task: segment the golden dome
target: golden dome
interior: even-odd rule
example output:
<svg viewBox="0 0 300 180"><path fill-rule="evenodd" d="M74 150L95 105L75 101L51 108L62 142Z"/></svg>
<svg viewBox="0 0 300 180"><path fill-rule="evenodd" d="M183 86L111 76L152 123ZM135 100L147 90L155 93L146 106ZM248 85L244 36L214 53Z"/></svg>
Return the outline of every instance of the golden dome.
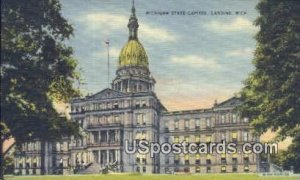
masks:
<svg viewBox="0 0 300 180"><path fill-rule="evenodd" d="M136 39L132 39L128 41L122 49L119 56L119 67L130 66L140 66L148 68L148 58L145 50L141 43Z"/></svg>

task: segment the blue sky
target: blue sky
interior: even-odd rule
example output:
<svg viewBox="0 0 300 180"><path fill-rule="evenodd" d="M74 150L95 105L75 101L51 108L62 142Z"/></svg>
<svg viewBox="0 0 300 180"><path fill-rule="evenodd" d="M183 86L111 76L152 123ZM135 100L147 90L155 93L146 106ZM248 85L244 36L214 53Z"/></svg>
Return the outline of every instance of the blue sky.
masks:
<svg viewBox="0 0 300 180"><path fill-rule="evenodd" d="M136 13L139 21L139 39L145 48L149 58L150 70L157 82L155 87L155 91L162 102L169 110L191 109L211 107L216 98L219 102L231 97L241 89L242 82L253 68L251 64L256 43L253 37L258 29L252 25L258 14L254 7L258 1L229 0L225 1L217 0L212 1L200 0L192 0L186 1L180 0L135 0ZM109 38L111 45L111 71L111 79L115 77L119 52L128 39L128 32L127 25L131 7L131 0L62 0L62 14L75 28L74 37L69 41L74 50L74 54L79 63L83 78L86 84L80 87L84 93L95 93L107 87L107 53L104 41ZM180 11L206 11L208 15L151 15L145 13L149 11L163 12ZM247 13L242 15L211 15L211 11L242 11Z"/></svg>

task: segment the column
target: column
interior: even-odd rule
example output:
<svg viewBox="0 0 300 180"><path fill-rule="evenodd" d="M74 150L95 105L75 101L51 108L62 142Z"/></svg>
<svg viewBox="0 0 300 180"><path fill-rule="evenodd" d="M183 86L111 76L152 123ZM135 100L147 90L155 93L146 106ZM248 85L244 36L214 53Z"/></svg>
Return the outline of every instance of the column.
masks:
<svg viewBox="0 0 300 180"><path fill-rule="evenodd" d="M119 162L118 159L118 150L115 150L115 159L118 163Z"/></svg>
<svg viewBox="0 0 300 180"><path fill-rule="evenodd" d="M99 140L98 144L101 144L101 131L99 129L98 134L98 140Z"/></svg>
<svg viewBox="0 0 300 180"><path fill-rule="evenodd" d="M115 135L115 140L118 144L120 142L119 139L119 130L116 130Z"/></svg>
<svg viewBox="0 0 300 180"><path fill-rule="evenodd" d="M106 150L107 157L106 158L107 164L109 164L109 150Z"/></svg>
<svg viewBox="0 0 300 180"><path fill-rule="evenodd" d="M106 142L109 143L109 130L107 130L106 133L107 133L107 137Z"/></svg>
<svg viewBox="0 0 300 180"><path fill-rule="evenodd" d="M76 164L76 154L74 153L71 155L72 159L71 157L72 161L72 166L75 166Z"/></svg>
<svg viewBox="0 0 300 180"><path fill-rule="evenodd" d="M123 92L123 79L121 82L121 92Z"/></svg>
<svg viewBox="0 0 300 180"><path fill-rule="evenodd" d="M84 161L84 157L82 156L84 156L82 151L80 154L80 164Z"/></svg>
<svg viewBox="0 0 300 180"><path fill-rule="evenodd" d="M127 82L127 92L130 92L130 79L128 79Z"/></svg>
<svg viewBox="0 0 300 180"><path fill-rule="evenodd" d="M99 149L98 154L98 162L96 163L101 164L101 151Z"/></svg>

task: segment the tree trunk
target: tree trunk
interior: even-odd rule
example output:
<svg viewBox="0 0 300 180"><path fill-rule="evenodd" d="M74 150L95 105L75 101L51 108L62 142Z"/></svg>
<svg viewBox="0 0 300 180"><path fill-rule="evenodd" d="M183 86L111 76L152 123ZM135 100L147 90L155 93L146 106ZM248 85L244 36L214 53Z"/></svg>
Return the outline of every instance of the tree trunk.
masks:
<svg viewBox="0 0 300 180"><path fill-rule="evenodd" d="M45 146L46 144L44 140L42 140L41 143L41 175L45 175Z"/></svg>
<svg viewBox="0 0 300 180"><path fill-rule="evenodd" d="M1 148L0 156L0 172L1 170L0 175L0 180L4 180L4 173L3 175L4 171L4 157L3 146L4 140L1 136L0 145L0 150Z"/></svg>

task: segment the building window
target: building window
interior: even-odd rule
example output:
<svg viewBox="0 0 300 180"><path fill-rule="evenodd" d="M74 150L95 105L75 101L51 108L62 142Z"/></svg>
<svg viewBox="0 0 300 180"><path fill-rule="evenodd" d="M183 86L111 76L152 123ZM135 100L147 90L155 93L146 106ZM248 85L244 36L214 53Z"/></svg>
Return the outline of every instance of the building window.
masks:
<svg viewBox="0 0 300 180"><path fill-rule="evenodd" d="M206 120L206 127L209 127L207 128L211 127L211 121L208 117Z"/></svg>
<svg viewBox="0 0 300 180"><path fill-rule="evenodd" d="M27 162L26 164L26 168L30 168L30 163Z"/></svg>
<svg viewBox="0 0 300 180"><path fill-rule="evenodd" d="M237 166L235 164L232 168L232 172L237 172Z"/></svg>
<svg viewBox="0 0 300 180"><path fill-rule="evenodd" d="M209 165L211 164L211 155L209 154L207 154L206 160L206 164Z"/></svg>
<svg viewBox="0 0 300 180"><path fill-rule="evenodd" d="M247 165L245 166L244 167L244 172L249 172L249 166Z"/></svg>
<svg viewBox="0 0 300 180"><path fill-rule="evenodd" d="M244 157L244 164L248 164L249 162L249 158L248 154L245 154Z"/></svg>
<svg viewBox="0 0 300 180"><path fill-rule="evenodd" d="M185 166L184 171L186 173L190 172L190 170L187 166L186 168Z"/></svg>
<svg viewBox="0 0 300 180"><path fill-rule="evenodd" d="M164 138L166 143L169 143L169 139L170 138L166 137Z"/></svg>
<svg viewBox="0 0 300 180"><path fill-rule="evenodd" d="M142 107L146 107L146 101L144 99L142 102Z"/></svg>
<svg viewBox="0 0 300 180"><path fill-rule="evenodd" d="M168 121L165 121L165 125L164 123L165 126L165 130L168 131L169 129L168 125L169 127Z"/></svg>
<svg viewBox="0 0 300 180"><path fill-rule="evenodd" d="M195 164L200 165L200 154L196 154L195 159Z"/></svg>
<svg viewBox="0 0 300 180"><path fill-rule="evenodd" d="M225 132L221 132L221 141L226 141L226 133Z"/></svg>
<svg viewBox="0 0 300 180"><path fill-rule="evenodd" d="M222 154L221 155L221 164L226 164L226 154L224 153Z"/></svg>
<svg viewBox="0 0 300 180"><path fill-rule="evenodd" d="M142 120L140 114L136 114L137 121L137 125L138 125L142 124Z"/></svg>
<svg viewBox="0 0 300 180"><path fill-rule="evenodd" d="M206 142L208 143L212 142L212 135L206 135Z"/></svg>
<svg viewBox="0 0 300 180"><path fill-rule="evenodd" d="M118 102L114 103L114 107L113 105L114 109L118 109L119 108L119 104L117 103Z"/></svg>
<svg viewBox="0 0 300 180"><path fill-rule="evenodd" d="M237 132L232 132L232 142L237 142L238 141Z"/></svg>
<svg viewBox="0 0 300 180"><path fill-rule="evenodd" d="M34 142L33 147L34 145L33 150L36 151L38 150L37 146L38 148L38 142Z"/></svg>
<svg viewBox="0 0 300 180"><path fill-rule="evenodd" d="M136 172L140 172L140 167L136 167Z"/></svg>
<svg viewBox="0 0 300 180"><path fill-rule="evenodd" d="M111 107L111 105L108 101L106 104L106 109L110 109Z"/></svg>
<svg viewBox="0 0 300 180"><path fill-rule="evenodd" d="M238 162L236 157L233 157L232 160L232 164L237 164Z"/></svg>
<svg viewBox="0 0 300 180"><path fill-rule="evenodd" d="M196 135L198 136L195 136L195 143L200 143L200 135Z"/></svg>
<svg viewBox="0 0 300 180"><path fill-rule="evenodd" d="M142 116L142 121L143 125L146 125L146 121L145 114L140 115Z"/></svg>
<svg viewBox="0 0 300 180"><path fill-rule="evenodd" d="M137 144L141 138L142 134L141 132L136 132L136 135L135 138Z"/></svg>
<svg viewBox="0 0 300 180"><path fill-rule="evenodd" d="M200 173L200 166L196 166L195 171L196 173Z"/></svg>
<svg viewBox="0 0 300 180"><path fill-rule="evenodd" d="M146 123L145 114L139 113L141 114L136 114L137 121L137 125L143 125L141 124L145 125Z"/></svg>
<svg viewBox="0 0 300 180"><path fill-rule="evenodd" d="M115 123L119 123L119 116L114 116L114 121Z"/></svg>
<svg viewBox="0 0 300 180"><path fill-rule="evenodd" d="M146 131L142 131L141 136L141 138L139 139L146 140Z"/></svg>
<svg viewBox="0 0 300 180"><path fill-rule="evenodd" d="M63 159L60 159L59 163L59 167L61 170L64 166L63 163Z"/></svg>
<svg viewBox="0 0 300 180"><path fill-rule="evenodd" d="M136 101L136 108L140 108L140 104L139 101Z"/></svg>
<svg viewBox="0 0 300 180"><path fill-rule="evenodd" d="M178 130L179 128L179 120L175 120L175 130Z"/></svg>
<svg viewBox="0 0 300 180"><path fill-rule="evenodd" d="M243 138L244 142L247 142L249 140L248 136L248 132L246 131L244 132L243 133Z"/></svg>
<svg viewBox="0 0 300 180"><path fill-rule="evenodd" d="M143 171L145 174L146 170L146 167L144 165L143 167Z"/></svg>
<svg viewBox="0 0 300 180"><path fill-rule="evenodd" d="M196 129L200 129L200 119L195 119L195 125Z"/></svg>
<svg viewBox="0 0 300 180"><path fill-rule="evenodd" d="M185 142L189 143L189 136L185 136L184 139Z"/></svg>
<svg viewBox="0 0 300 180"><path fill-rule="evenodd" d="M221 117L221 124L225 124L225 114L222 114Z"/></svg>
<svg viewBox="0 0 300 180"><path fill-rule="evenodd" d="M170 173L170 172L169 168L165 168L165 173Z"/></svg>
<svg viewBox="0 0 300 180"><path fill-rule="evenodd" d="M189 129L189 120L185 120L185 128L186 130Z"/></svg>
<svg viewBox="0 0 300 180"><path fill-rule="evenodd" d="M169 164L169 157L165 157L165 164Z"/></svg>
<svg viewBox="0 0 300 180"><path fill-rule="evenodd" d="M232 114L232 123L236 123L237 121L237 115L236 114Z"/></svg>
<svg viewBox="0 0 300 180"><path fill-rule="evenodd" d="M142 159L142 163L145 164L147 164L146 157L146 155L143 155Z"/></svg>
<svg viewBox="0 0 300 180"><path fill-rule="evenodd" d="M209 173L211 172L211 167L207 167L206 172Z"/></svg>
<svg viewBox="0 0 300 180"><path fill-rule="evenodd" d="M187 154L184 156L185 160L185 165L189 165L189 155Z"/></svg>
<svg viewBox="0 0 300 180"><path fill-rule="evenodd" d="M36 175L36 169L33 169L32 172L33 175Z"/></svg>
<svg viewBox="0 0 300 180"><path fill-rule="evenodd" d="M179 143L179 136L174 136L174 143Z"/></svg>
<svg viewBox="0 0 300 180"><path fill-rule="evenodd" d="M174 157L174 164L177 165L179 164L179 155L176 154Z"/></svg>
<svg viewBox="0 0 300 180"><path fill-rule="evenodd" d="M221 173L225 173L226 171L226 166L221 166Z"/></svg>

